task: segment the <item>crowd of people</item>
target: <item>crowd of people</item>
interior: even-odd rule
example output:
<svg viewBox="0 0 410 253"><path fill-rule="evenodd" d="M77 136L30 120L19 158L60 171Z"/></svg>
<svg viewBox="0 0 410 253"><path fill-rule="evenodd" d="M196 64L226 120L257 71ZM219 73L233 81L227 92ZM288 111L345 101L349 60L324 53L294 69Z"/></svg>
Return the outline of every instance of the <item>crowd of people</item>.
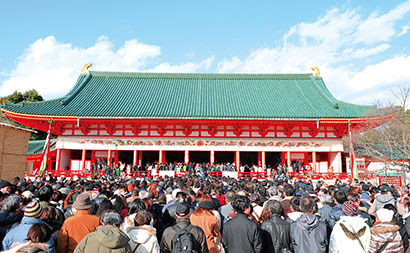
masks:
<svg viewBox="0 0 410 253"><path fill-rule="evenodd" d="M305 181L278 176L271 180L217 178L193 172L182 177L111 178L103 176L79 179L69 178L37 177L33 180L16 178L11 182L0 180L0 239L2 252L198 252L232 252L236 253L245 252L350 252L409 252L410 214L410 196L407 188L397 188L387 185L378 186L356 180L344 182Z"/></svg>

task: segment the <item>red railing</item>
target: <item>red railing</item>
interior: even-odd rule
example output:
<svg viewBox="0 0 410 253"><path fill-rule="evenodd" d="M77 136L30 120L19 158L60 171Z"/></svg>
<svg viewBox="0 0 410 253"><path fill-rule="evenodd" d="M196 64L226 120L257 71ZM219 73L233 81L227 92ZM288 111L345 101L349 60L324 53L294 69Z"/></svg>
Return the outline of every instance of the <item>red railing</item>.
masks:
<svg viewBox="0 0 410 253"><path fill-rule="evenodd" d="M251 178L262 179L266 179L267 177L267 172L238 172L238 178Z"/></svg>
<svg viewBox="0 0 410 253"><path fill-rule="evenodd" d="M222 172L220 171L212 171L214 172L209 172L209 176L210 175L213 177L220 177L218 178L222 177Z"/></svg>
<svg viewBox="0 0 410 253"><path fill-rule="evenodd" d="M129 175L133 177L150 177L151 175L151 171L131 171Z"/></svg>

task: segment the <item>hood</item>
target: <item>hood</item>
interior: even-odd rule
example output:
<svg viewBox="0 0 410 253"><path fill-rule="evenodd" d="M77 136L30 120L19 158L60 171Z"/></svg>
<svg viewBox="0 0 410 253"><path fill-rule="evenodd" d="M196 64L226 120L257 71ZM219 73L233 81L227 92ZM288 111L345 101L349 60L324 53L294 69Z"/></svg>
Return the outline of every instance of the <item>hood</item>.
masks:
<svg viewBox="0 0 410 253"><path fill-rule="evenodd" d="M303 214L301 212L295 211L297 212L288 213L287 215L290 220L295 221Z"/></svg>
<svg viewBox="0 0 410 253"><path fill-rule="evenodd" d="M302 214L297 221L297 222L302 229L310 231L311 230L315 229L319 224L319 218L314 214Z"/></svg>
<svg viewBox="0 0 410 253"><path fill-rule="evenodd" d="M22 216L15 213L8 212L4 211L0 211L0 224L3 226L15 223L16 222L21 220L22 218Z"/></svg>
<svg viewBox="0 0 410 253"><path fill-rule="evenodd" d="M390 195L382 194L380 194L376 196L376 201L377 201L383 204L386 204L391 201L394 201L394 197Z"/></svg>
<svg viewBox="0 0 410 253"><path fill-rule="evenodd" d="M347 237L352 240L355 240L363 236L369 228L366 223L366 219L363 218L359 216L342 216L338 222L337 222L346 236Z"/></svg>
<svg viewBox="0 0 410 253"><path fill-rule="evenodd" d="M144 244L152 237L156 237L156 229L151 226L147 225L142 225L144 226L134 227L128 227L126 230L126 232L131 241L136 244Z"/></svg>
<svg viewBox="0 0 410 253"><path fill-rule="evenodd" d="M123 247L128 243L129 239L126 234L121 231L120 230L120 229L114 226L110 225L105 225L107 226L101 226L97 227L96 232L95 230L97 240L99 243L108 248L113 249L119 248Z"/></svg>

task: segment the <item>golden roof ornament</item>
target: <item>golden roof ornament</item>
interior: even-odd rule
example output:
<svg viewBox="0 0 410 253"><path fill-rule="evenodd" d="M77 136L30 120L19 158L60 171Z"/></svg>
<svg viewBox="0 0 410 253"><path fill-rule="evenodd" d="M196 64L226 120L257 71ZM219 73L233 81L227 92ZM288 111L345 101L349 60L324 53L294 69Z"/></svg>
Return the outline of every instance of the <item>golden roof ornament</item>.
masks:
<svg viewBox="0 0 410 253"><path fill-rule="evenodd" d="M311 67L311 69L316 72L312 75L315 77L320 77L320 71L318 67L316 66Z"/></svg>
<svg viewBox="0 0 410 253"><path fill-rule="evenodd" d="M91 64L85 64L82 69L81 72L81 73L85 74L89 74L89 68L93 65Z"/></svg>

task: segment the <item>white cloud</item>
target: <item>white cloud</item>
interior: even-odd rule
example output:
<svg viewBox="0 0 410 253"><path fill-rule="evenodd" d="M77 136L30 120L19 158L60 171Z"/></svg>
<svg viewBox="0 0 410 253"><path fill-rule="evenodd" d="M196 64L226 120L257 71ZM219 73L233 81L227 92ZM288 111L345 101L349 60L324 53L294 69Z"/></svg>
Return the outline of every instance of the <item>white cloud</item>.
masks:
<svg viewBox="0 0 410 253"><path fill-rule="evenodd" d="M236 57L225 59L218 64L218 71L223 73L227 72L276 73L302 73L311 72L310 67L315 65L319 66L323 78L332 94L341 100L363 104L371 104L376 100L386 101L391 98L390 89L394 86L405 84L406 80L410 80L410 55L390 56L383 54L392 48L391 42L407 32L408 28L402 27L401 23L410 12L410 1L407 1L382 14L371 13L368 17L364 17L355 10L330 9L325 15L310 23L302 22L290 28L283 38L283 46L256 49L243 59Z"/></svg>
<svg viewBox="0 0 410 253"><path fill-rule="evenodd" d="M407 34L408 30L410 30L410 26L406 25L402 27L402 31L398 34L397 35L398 37L403 35Z"/></svg>
<svg viewBox="0 0 410 253"><path fill-rule="evenodd" d="M23 92L30 89L36 89L45 99L55 98L64 95L74 84L80 73L82 66L86 63L93 63L92 69L104 71L143 71L150 68L161 54L160 46L149 45L133 40L126 41L120 48L116 49L109 39L103 36L98 39L95 44L87 48L75 47L68 43L63 43L58 41L52 36L47 37L39 39L29 46L18 60L16 69L9 74L10 77L4 81L0 87L0 96L4 96L10 94L16 90ZM167 72L191 72L198 71L202 69L208 69L214 57L210 57L199 63L188 63L177 65L172 65L168 63L162 63L152 69Z"/></svg>

